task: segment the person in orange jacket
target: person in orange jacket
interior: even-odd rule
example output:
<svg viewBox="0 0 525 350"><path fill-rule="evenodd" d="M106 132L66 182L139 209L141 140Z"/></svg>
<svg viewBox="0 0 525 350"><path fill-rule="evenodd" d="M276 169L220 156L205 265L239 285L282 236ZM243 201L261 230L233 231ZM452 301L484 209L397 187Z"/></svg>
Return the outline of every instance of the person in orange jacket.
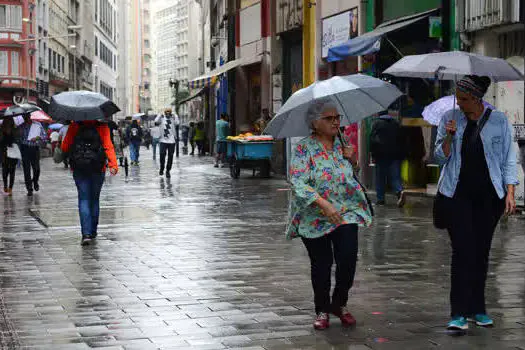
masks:
<svg viewBox="0 0 525 350"><path fill-rule="evenodd" d="M99 218L100 205L99 202L100 194L105 177L106 168L109 167L111 176L118 174L118 166L115 152L113 144L111 140L110 129L106 123L95 121L85 121L81 122L72 122L62 143L62 151L68 155L76 186L78 191L79 211L82 235L81 246L89 245L92 239L96 238Z"/></svg>

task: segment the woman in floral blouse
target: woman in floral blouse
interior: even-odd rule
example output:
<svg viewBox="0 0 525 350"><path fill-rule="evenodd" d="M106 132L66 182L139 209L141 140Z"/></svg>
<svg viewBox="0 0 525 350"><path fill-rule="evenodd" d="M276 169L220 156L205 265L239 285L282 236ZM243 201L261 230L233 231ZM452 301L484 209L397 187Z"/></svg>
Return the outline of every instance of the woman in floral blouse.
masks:
<svg viewBox="0 0 525 350"><path fill-rule="evenodd" d="M328 99L324 99L311 106L306 114L313 134L302 140L295 148L290 171L293 192L290 223L286 233L287 238L301 237L310 257L311 265L311 276L313 288L316 317L314 323L315 329L325 329L329 327L329 312L340 318L344 326L354 325L356 321L347 308L348 293L353 283L356 268L358 245L358 226L369 226L372 221L372 214L365 193L354 177L353 169L356 164L356 157L352 147L344 147L338 137L341 116L335 103ZM336 285L330 301L331 269L334 257L336 264Z"/></svg>

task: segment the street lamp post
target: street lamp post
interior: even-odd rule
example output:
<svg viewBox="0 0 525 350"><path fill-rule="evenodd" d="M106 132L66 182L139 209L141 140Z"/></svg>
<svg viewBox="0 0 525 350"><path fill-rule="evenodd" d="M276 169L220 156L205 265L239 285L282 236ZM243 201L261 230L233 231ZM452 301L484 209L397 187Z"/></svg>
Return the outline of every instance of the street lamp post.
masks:
<svg viewBox="0 0 525 350"><path fill-rule="evenodd" d="M178 118L179 108L179 99L178 101L179 89L180 81L176 79L174 81L171 77L169 81L169 86L174 89L175 107L175 113ZM179 125L176 125L175 130L176 128L175 143L176 153L176 157L179 157Z"/></svg>

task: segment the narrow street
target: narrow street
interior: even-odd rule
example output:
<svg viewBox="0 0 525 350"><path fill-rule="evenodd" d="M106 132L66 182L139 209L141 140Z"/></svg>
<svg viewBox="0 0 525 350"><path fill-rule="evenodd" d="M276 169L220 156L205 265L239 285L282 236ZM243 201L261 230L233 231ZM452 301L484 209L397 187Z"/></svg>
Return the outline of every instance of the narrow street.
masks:
<svg viewBox="0 0 525 350"><path fill-rule="evenodd" d="M13 198L1 197L0 242L0 328L3 349L183 349L344 349L359 350L382 349L525 349L525 220L514 217L498 228L494 239L487 293L489 311L495 318L494 329L471 328L465 337L452 337L444 327L448 319L449 247L447 234L433 229L428 204L410 202L403 211L391 206L378 209L374 227L361 231L358 270L349 305L359 323L355 329L343 329L333 316L330 330L319 332L313 330L313 300L306 251L300 241L286 241L283 234L289 193L285 180L252 178L251 171L243 171L239 180L231 180L228 169L214 169L210 158L182 156L175 162L171 180L160 178L150 152L142 148L140 167L131 168L128 180L123 174L106 179L101 198L101 224L96 245L80 247L76 189L69 172L48 158L42 161L41 191L28 198L22 184L23 172L18 168Z"/></svg>

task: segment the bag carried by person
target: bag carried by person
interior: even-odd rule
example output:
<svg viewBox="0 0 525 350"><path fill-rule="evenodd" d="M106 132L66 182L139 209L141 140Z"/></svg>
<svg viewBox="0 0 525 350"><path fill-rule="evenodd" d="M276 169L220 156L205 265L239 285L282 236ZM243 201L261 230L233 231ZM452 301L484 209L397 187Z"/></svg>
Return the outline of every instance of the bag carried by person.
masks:
<svg viewBox="0 0 525 350"><path fill-rule="evenodd" d="M20 149L16 143L11 144L13 145L7 147L7 157L11 159L16 159L21 160L22 158L21 152Z"/></svg>
<svg viewBox="0 0 525 350"><path fill-rule="evenodd" d="M101 172L106 163L107 160L100 136L95 126L91 126L81 125L75 137L71 152L70 153L70 162L73 169L84 173L92 173Z"/></svg>
<svg viewBox="0 0 525 350"><path fill-rule="evenodd" d="M64 154L61 148L59 147L57 147L53 155L53 159L54 163L58 164L63 162L64 160Z"/></svg>
<svg viewBox="0 0 525 350"><path fill-rule="evenodd" d="M453 200L450 198L445 196L439 192L439 185L438 187L438 191L434 199L433 208L433 223L435 228L440 229L448 229L450 226L450 218L453 214L451 208L453 204ZM474 132L474 136L472 137L471 142L475 143L480 135L481 131L489 118L492 111L491 109L487 109Z"/></svg>

